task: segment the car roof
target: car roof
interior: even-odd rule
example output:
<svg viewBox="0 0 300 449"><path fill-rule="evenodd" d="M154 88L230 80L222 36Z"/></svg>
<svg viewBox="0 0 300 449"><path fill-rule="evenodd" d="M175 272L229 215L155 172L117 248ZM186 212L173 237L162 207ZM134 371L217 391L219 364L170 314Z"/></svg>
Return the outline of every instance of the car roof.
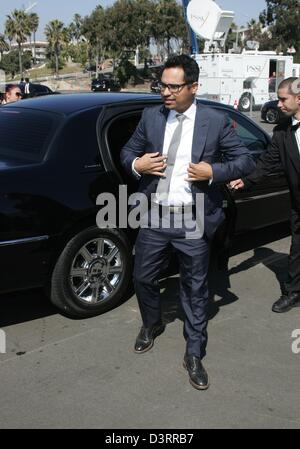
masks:
<svg viewBox="0 0 300 449"><path fill-rule="evenodd" d="M100 108L106 105L140 103L145 104L162 103L160 95L149 93L140 93L120 92L114 93L110 92L98 93L90 92L92 93L78 93L55 95L48 95L24 100L6 105L5 108L11 107L13 108L22 109L41 110L54 113L59 113L65 115L73 114L81 110L96 108ZM200 99L200 102L208 106L220 108L224 110L232 110L233 108L229 106L208 100Z"/></svg>
<svg viewBox="0 0 300 449"><path fill-rule="evenodd" d="M143 103L148 102L152 103L156 101L159 103L161 101L158 95L131 93L92 93L81 93L54 95L50 95L24 100L6 105L4 106L20 109L42 110L44 111L69 115L81 110L99 107L109 105L135 102L139 102Z"/></svg>

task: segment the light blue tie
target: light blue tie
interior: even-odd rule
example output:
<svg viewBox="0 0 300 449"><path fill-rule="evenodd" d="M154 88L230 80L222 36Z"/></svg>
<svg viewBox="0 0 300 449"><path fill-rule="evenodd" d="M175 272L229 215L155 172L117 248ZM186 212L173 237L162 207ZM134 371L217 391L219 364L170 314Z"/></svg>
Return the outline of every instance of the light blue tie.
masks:
<svg viewBox="0 0 300 449"><path fill-rule="evenodd" d="M170 184L173 170L175 164L177 151L179 147L181 139L182 132L183 122L186 116L182 114L176 114L176 117L179 122L173 134L169 147L167 155L167 162L166 160L167 166L165 172L165 177L161 177L158 183L156 192L158 201L159 203L163 199L167 198L170 188Z"/></svg>

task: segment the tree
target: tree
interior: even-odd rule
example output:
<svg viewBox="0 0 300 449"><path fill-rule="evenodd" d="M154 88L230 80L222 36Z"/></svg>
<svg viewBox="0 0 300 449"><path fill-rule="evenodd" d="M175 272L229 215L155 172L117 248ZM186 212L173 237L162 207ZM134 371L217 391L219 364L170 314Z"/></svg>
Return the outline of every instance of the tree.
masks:
<svg viewBox="0 0 300 449"><path fill-rule="evenodd" d="M15 9L11 15L7 15L7 19L5 23L5 32L13 39L15 39L18 45L19 59L19 65L20 75L23 71L22 64L22 43L27 42L27 35L29 34L28 21L28 17L26 13L22 10L17 10Z"/></svg>
<svg viewBox="0 0 300 449"><path fill-rule="evenodd" d="M94 55L96 62L96 75L98 75L99 63L102 58L107 40L111 38L108 37L109 30L108 29L106 20L105 11L100 4L92 12L90 16L85 17L82 24L82 35L87 39L88 43L88 57L90 64Z"/></svg>
<svg viewBox="0 0 300 449"><path fill-rule="evenodd" d="M36 62L36 33L38 29L39 23L39 16L35 13L30 13L28 16L28 27L31 35L32 32L33 36L33 57L34 65Z"/></svg>
<svg viewBox="0 0 300 449"><path fill-rule="evenodd" d="M11 74L13 78L14 78L19 69L19 55L18 50L13 50L8 53L9 54L4 54L0 63L0 69L5 70L3 71L7 74ZM31 60L32 56L30 51L25 51L22 57L22 62L24 69L29 69L31 66Z"/></svg>
<svg viewBox="0 0 300 449"><path fill-rule="evenodd" d="M177 41L186 41L187 35L187 27L184 18L182 6L177 3L176 0L158 0L155 4L155 13L152 28L153 37L158 45L162 47L163 51L166 47L168 57L171 52L171 42L173 39Z"/></svg>
<svg viewBox="0 0 300 449"><path fill-rule="evenodd" d="M247 24L247 31L245 31L245 41L257 41L259 44L259 50L263 51L266 50L276 50L276 43L272 37L271 29L264 29L262 22L251 19Z"/></svg>
<svg viewBox="0 0 300 449"><path fill-rule="evenodd" d="M268 25L272 34L272 39L277 47L277 51L286 51L288 47L294 47L297 51L298 58L300 54L300 4L299 0L266 0L267 6L260 15L260 20L263 25Z"/></svg>
<svg viewBox="0 0 300 449"><path fill-rule="evenodd" d="M77 45L78 43L79 45L79 41L82 35L82 31L83 19L80 15L76 13L74 16L73 21L70 23L69 28L71 36L71 38L75 40Z"/></svg>
<svg viewBox="0 0 300 449"><path fill-rule="evenodd" d="M2 59L2 56L4 52L9 50L9 45L7 43L3 34L0 34L0 63Z"/></svg>
<svg viewBox="0 0 300 449"><path fill-rule="evenodd" d="M60 21L56 19L51 21L47 24L45 28L45 32L46 38L48 42L48 54L50 58L54 58L55 64L55 72L56 76L58 76L60 65L62 62L60 58L62 54L63 48L69 40L69 35L68 31L64 26L63 22Z"/></svg>

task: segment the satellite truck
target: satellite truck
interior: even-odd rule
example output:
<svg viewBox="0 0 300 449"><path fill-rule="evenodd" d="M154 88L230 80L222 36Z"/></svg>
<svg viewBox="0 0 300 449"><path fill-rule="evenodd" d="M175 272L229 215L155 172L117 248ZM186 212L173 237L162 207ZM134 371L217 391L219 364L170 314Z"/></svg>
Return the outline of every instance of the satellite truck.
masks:
<svg viewBox="0 0 300 449"><path fill-rule="evenodd" d="M198 97L210 99L233 106L243 112L247 112L271 99L275 99L278 85L283 79L292 76L298 76L299 70L299 64L293 64L293 57L280 55L273 51L258 51L259 45L257 41L247 41L248 50L244 50L240 53L222 53L221 49L224 45L230 27L235 15L234 11L223 11L213 0L182 0L185 12L186 20L190 28L190 38L192 45L192 53L199 66L200 71ZM204 54L199 54L196 35L205 40Z"/></svg>

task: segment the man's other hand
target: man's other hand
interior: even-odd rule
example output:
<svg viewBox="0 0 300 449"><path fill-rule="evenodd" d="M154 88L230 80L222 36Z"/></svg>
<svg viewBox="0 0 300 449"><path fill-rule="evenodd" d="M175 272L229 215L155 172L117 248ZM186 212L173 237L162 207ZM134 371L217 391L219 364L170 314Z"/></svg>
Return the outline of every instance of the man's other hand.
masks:
<svg viewBox="0 0 300 449"><path fill-rule="evenodd" d="M135 161L134 165L134 169L140 174L148 174L163 177L166 175L163 173L167 166L166 161L167 157L162 155L158 152L154 153L147 153Z"/></svg>
<svg viewBox="0 0 300 449"><path fill-rule="evenodd" d="M190 182L197 181L201 181L208 180L212 179L213 175L213 173L211 165L206 162L202 161L196 164L192 163L189 164L188 171L188 178L185 180Z"/></svg>
<svg viewBox="0 0 300 449"><path fill-rule="evenodd" d="M236 190L244 188L244 181L243 183L242 179L236 179L238 180L234 180L230 182L230 187L234 190Z"/></svg>

